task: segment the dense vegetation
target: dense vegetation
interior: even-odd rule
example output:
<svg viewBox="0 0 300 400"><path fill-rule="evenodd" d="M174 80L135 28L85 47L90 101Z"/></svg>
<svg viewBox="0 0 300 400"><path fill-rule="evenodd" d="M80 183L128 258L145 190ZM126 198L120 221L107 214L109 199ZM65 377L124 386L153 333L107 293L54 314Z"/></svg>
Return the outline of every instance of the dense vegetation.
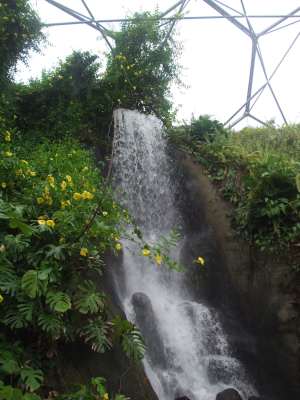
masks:
<svg viewBox="0 0 300 400"><path fill-rule="evenodd" d="M116 42L115 50L108 58L107 68L102 75L99 71L100 62L96 56L86 52L74 52L53 71L45 71L40 79L33 80L28 84L17 84L12 81L12 73L17 61L26 59L29 50L38 50L38 44L43 38L40 21L26 0L6 0L0 4L0 51L1 59L0 82L1 93L0 106L0 338L0 400L38 400L48 395L47 377L49 369L55 368L58 344L78 340L85 341L94 351L103 352L115 343L119 343L127 355L136 362L144 356L144 345L138 330L130 323L120 317L110 318L105 295L97 286L103 270L105 253L109 252L117 254L123 249L120 240L130 220L129 214L114 201L112 192L104 180L91 148L97 145L101 150L101 156L108 155L111 143L109 132L113 109L118 106L141 109L146 112L154 112L167 122L171 120L171 104L168 99L170 81L176 76L175 49L170 39L164 42L165 27L160 28L152 16L144 13L142 18L124 24L120 32L112 34ZM129 239L139 241L142 256L150 257L157 264L165 263L171 267L178 267L168 256L168 246L176 241L176 234L151 247L143 241L138 229L134 227ZM72 394L57 394L57 399L108 400L103 378L94 378L91 382ZM116 394L115 399L123 399L122 395Z"/></svg>
<svg viewBox="0 0 300 400"><path fill-rule="evenodd" d="M246 128L238 132L227 131L214 120L210 120L209 125L206 116L196 121L192 121L191 126L177 128L170 132L171 139L179 145L192 152L200 163L206 167L212 180L217 183L225 198L233 204L232 221L237 231L246 239L264 251L281 252L284 248L295 249L299 246L300 232L300 187L299 183L300 171L300 125L293 125L277 128L272 126L257 128ZM209 128L204 136L192 134L196 126L203 125L203 118Z"/></svg>
<svg viewBox="0 0 300 400"><path fill-rule="evenodd" d="M33 80L27 85L19 84L15 87L16 99L15 103L17 118L16 122L17 126L26 136L43 137L57 139L67 135L78 138L82 143L96 146L101 149L102 156L108 154L111 142L110 131L113 110L118 107L133 109L138 109L147 113L154 113L168 125L172 118L172 107L169 97L169 87L172 80L176 79L178 72L176 61L177 50L171 38L164 43L167 27L158 27L158 23L151 14L134 14L135 19L123 24L120 32L110 33L115 38L115 49L109 54L104 72L100 74L100 66L104 68L105 60L101 60L95 55L88 52L75 52L61 62L57 68L52 71L44 71L41 78Z"/></svg>

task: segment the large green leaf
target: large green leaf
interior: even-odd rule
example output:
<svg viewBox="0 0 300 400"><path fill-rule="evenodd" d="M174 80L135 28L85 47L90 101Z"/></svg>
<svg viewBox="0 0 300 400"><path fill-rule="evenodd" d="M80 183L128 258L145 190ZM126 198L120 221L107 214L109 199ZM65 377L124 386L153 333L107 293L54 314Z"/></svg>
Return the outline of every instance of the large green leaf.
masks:
<svg viewBox="0 0 300 400"><path fill-rule="evenodd" d="M34 298L37 296L39 287L38 284L38 271L34 270L29 270L23 275L22 279L22 283L21 284L24 291L29 297Z"/></svg>
<svg viewBox="0 0 300 400"><path fill-rule="evenodd" d="M79 335L83 337L86 343L90 344L92 349L97 352L102 353L108 348L112 346L108 337L108 326L101 318L97 318L97 319L89 321L83 328L79 330Z"/></svg>
<svg viewBox="0 0 300 400"><path fill-rule="evenodd" d="M38 389L41 385L44 379L43 372L39 369L34 369L30 367L24 367L23 369L22 367L20 374L21 378L28 390L32 391L33 392Z"/></svg>
<svg viewBox="0 0 300 400"><path fill-rule="evenodd" d="M296 177L296 184L298 192L300 193L300 174L297 174Z"/></svg>
<svg viewBox="0 0 300 400"><path fill-rule="evenodd" d="M4 372L6 374L13 375L11 374L16 374L19 372L20 368L18 362L15 358L14 354L10 351L5 350L1 351L0 349L0 371Z"/></svg>
<svg viewBox="0 0 300 400"><path fill-rule="evenodd" d="M138 361L142 359L144 357L145 351L145 345L142 338L141 334L137 328L135 328L130 331L124 334L122 338L122 348L128 357L134 361Z"/></svg>
<svg viewBox="0 0 300 400"><path fill-rule="evenodd" d="M13 388L13 387L9 385L6 386L2 385L4 386L0 386L0 400L23 400L23 395L21 390L19 389Z"/></svg>
<svg viewBox="0 0 300 400"><path fill-rule="evenodd" d="M78 309L80 313L85 314L89 313L93 314L103 310L104 306L104 301L105 297L103 293L97 291L96 287L94 283L90 281L86 281L84 284L79 286L75 298L75 305L76 309Z"/></svg>
<svg viewBox="0 0 300 400"><path fill-rule="evenodd" d="M70 298L66 293L58 291L59 292L52 291L47 293L46 301L49 305L52 310L58 312L63 313L67 311L71 308L71 300Z"/></svg>
<svg viewBox="0 0 300 400"><path fill-rule="evenodd" d="M4 258L3 258L1 259L0 260L0 290L4 293L12 294L12 295L16 293L19 288L20 284L20 278L16 275L14 265Z"/></svg>
<svg viewBox="0 0 300 400"><path fill-rule="evenodd" d="M39 328L40 326L42 330L50 335L55 338L59 338L60 337L64 327L61 319L60 315L42 313L38 318L38 322Z"/></svg>

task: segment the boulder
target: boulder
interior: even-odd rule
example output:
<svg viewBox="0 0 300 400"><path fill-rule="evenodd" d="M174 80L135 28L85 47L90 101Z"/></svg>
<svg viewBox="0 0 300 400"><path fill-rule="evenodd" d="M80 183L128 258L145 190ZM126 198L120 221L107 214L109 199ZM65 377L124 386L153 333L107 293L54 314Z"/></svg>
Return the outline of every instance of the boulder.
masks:
<svg viewBox="0 0 300 400"><path fill-rule="evenodd" d="M157 324L156 318L154 314L152 306L151 301L147 295L141 292L137 292L132 295L132 304L134 308L136 320L137 325L141 332L144 339L147 350L147 356L151 364L155 366L163 369L167 369L167 357L166 353Z"/></svg>
<svg viewBox="0 0 300 400"><path fill-rule="evenodd" d="M216 399L217 400L242 400L242 398L238 392L238 391L232 388L229 388L217 394Z"/></svg>

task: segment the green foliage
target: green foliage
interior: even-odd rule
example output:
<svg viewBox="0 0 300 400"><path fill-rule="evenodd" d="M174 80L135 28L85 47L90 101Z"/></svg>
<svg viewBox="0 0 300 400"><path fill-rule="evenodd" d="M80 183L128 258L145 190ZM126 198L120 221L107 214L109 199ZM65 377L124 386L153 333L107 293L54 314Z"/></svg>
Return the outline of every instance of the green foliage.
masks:
<svg viewBox="0 0 300 400"><path fill-rule="evenodd" d="M40 400L39 396L32 393L39 389L44 379L44 373L38 368L29 364L28 356L21 347L19 342L14 342L12 347L6 340L2 334L0 337L0 399L23 400ZM9 385L4 381L9 377Z"/></svg>
<svg viewBox="0 0 300 400"><path fill-rule="evenodd" d="M105 298L103 294L97 291L94 283L90 281L86 281L81 285L79 285L77 293L75 299L75 306L79 311L80 313L85 314L91 313L92 314L97 313L104 310L104 300Z"/></svg>
<svg viewBox="0 0 300 400"><path fill-rule="evenodd" d="M123 350L131 360L137 361L141 360L144 356L145 352L145 346L141 335L139 331L135 328L133 328L133 329L123 334L122 342L122 346Z"/></svg>
<svg viewBox="0 0 300 400"><path fill-rule="evenodd" d="M52 71L44 71L41 78L33 80L27 85L21 84L15 85L16 99L17 124L23 135L44 138L58 139L68 136L75 137L88 144L95 144L106 151L108 126L111 120L112 109L106 102L106 93L99 75L100 62L97 56L88 52L79 52L75 51L62 62Z"/></svg>
<svg viewBox="0 0 300 400"><path fill-rule="evenodd" d="M145 352L145 345L143 339L139 330L130 322L124 319L118 316L112 321L114 333L114 338L120 342L123 350L128 357L130 359L136 362L141 360L144 356Z"/></svg>
<svg viewBox="0 0 300 400"><path fill-rule="evenodd" d="M92 349L97 352L102 353L112 345L108 337L108 324L104 322L102 318L97 319L89 320L87 324L83 328L79 329L80 334L84 339L85 342L91 344Z"/></svg>
<svg viewBox="0 0 300 400"><path fill-rule="evenodd" d="M105 384L105 379L101 377L91 378L90 384L86 385L82 385L77 389L76 389L70 393L63 395L58 396L56 400L97 400L101 399L106 400L130 400L127 397L119 393L114 396L109 396Z"/></svg>
<svg viewBox="0 0 300 400"><path fill-rule="evenodd" d="M119 106L131 109L137 109L143 112L149 113L153 113L162 118L166 125L170 120L171 103L168 99L170 96L170 83L175 80L178 80L178 67L176 63L177 55L179 50L174 43L173 38L173 34L166 40L166 36L169 29L168 25L161 26L158 18L158 13L153 14L146 12L141 14L135 13L132 20L128 20L122 24L121 31L114 34L115 44L114 50L108 59L108 64L105 77L109 95L114 106Z"/></svg>
<svg viewBox="0 0 300 400"><path fill-rule="evenodd" d="M190 129L190 134L191 138L197 141L213 141L218 134L224 134L226 131L221 123L217 120L212 118L208 115L202 115L197 119L193 118L191 122Z"/></svg>
<svg viewBox="0 0 300 400"><path fill-rule="evenodd" d="M0 319L1 331L5 332L3 349L0 341L0 378L2 382L0 398L39 399L29 393L38 390L43 380L41 369L25 361L25 356L16 355L10 350L13 338L19 333L20 337L31 337L33 342L25 340L22 346L29 349L34 345L40 354L46 354L48 348L60 342L82 338L93 350L101 352L111 346L110 335L110 324L107 318L104 295L90 279L93 274L101 274L104 252L108 250L115 252L124 225L129 222L128 214L115 203L110 189L105 186L102 178L89 152L81 148L77 142L67 139L59 143L45 143L20 142L17 135L10 131L1 133L0 150L0 227ZM35 152L30 150L34 144Z"/></svg>
<svg viewBox="0 0 300 400"><path fill-rule="evenodd" d="M35 369L28 367L22 367L20 371L20 375L21 379L24 383L26 388L30 391L33 392L37 390L41 385L43 381L43 372L39 369Z"/></svg>
<svg viewBox="0 0 300 400"><path fill-rule="evenodd" d="M131 221L127 212L114 202L111 190L105 183L90 152L78 143L96 145L102 156L109 153L111 141L109 134L113 108L122 106L156 114L168 123L172 117L169 96L169 83L177 77L176 54L177 50L172 37L164 40L168 27L161 27L153 14L135 14L136 20L123 24L121 32L115 33L116 50L108 56L106 73L100 74L100 62L96 56L87 52L75 52L52 71L44 72L41 77L26 85L11 83L11 73L18 59L25 61L30 49L38 50L38 43L42 38L39 20L26 0L3 0L0 5L0 85L2 90L0 94L0 331L0 400L42 400L44 375L47 371L49 361L46 357L49 347L54 353L58 345L67 341L83 340L95 351L102 352L111 347L114 340L119 341L126 354L135 361L141 360L146 350L140 333L135 326L127 321L109 321L104 293L94 283L102 271L104 254L108 251L117 254L123 249L120 240L122 234L137 242L143 250L148 249L152 261L159 265L163 263L172 268L178 267L169 256L169 249L177 241L173 234L154 245L145 244L138 228L134 227L134 235L123 233ZM58 398L64 399L110 400L102 378L94 378L89 385L83 386L78 391ZM117 394L114 400L126 400L125 396Z"/></svg>
<svg viewBox="0 0 300 400"><path fill-rule="evenodd" d="M43 39L43 35L41 32L41 24L39 18L30 5L29 0L1 0L0 9L0 86L2 88L7 85L8 78L9 78L13 68L18 60L26 61L29 51L33 50L37 51L39 42Z"/></svg>
<svg viewBox="0 0 300 400"><path fill-rule="evenodd" d="M170 83L178 77L178 67L176 63L176 56L178 51L171 35L168 40L164 41L168 27L160 27L156 14L143 13L134 15L134 21L126 22L122 25L121 31L114 34L116 45L112 53L108 55L107 67L104 73L100 74L100 62L97 56L88 52L74 52L62 62L52 71L44 71L40 79L36 79L27 84L18 84L14 86L16 108L15 112L17 126L27 137L59 139L68 135L74 137L87 144L97 146L103 155L107 155L110 149L111 139L109 135L113 110L118 107L136 109L148 113L154 113L161 118L167 125L172 118L170 96Z"/></svg>
<svg viewBox="0 0 300 400"><path fill-rule="evenodd" d="M217 136L213 142L193 147L193 151L199 161L208 168L211 179L219 184L225 198L232 202L236 206L232 215L234 225L240 234L263 250L278 251L287 247L291 248L299 243L300 233L299 213L300 209L300 195L297 184L300 170L299 156L300 152L300 125L292 125L277 129L273 127L263 128L245 128L240 132Z"/></svg>

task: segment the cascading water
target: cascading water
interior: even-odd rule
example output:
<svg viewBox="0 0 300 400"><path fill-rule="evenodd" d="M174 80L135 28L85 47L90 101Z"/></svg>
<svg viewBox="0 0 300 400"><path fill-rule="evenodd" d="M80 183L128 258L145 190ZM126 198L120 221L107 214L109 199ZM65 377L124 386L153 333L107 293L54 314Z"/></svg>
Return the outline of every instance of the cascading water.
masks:
<svg viewBox="0 0 300 400"><path fill-rule="evenodd" d="M118 295L128 318L137 324L143 334L147 347L144 364L147 375L160 400L172 400L176 397L186 395L193 400L214 400L217 393L228 387L235 387L245 397L255 392L240 362L232 356L229 346L216 312L205 305L195 301L186 286L183 273L171 271L165 268L153 265L147 258L140 255L140 251L130 242L124 242L123 267L122 274L114 277ZM181 216L176 209L174 198L174 187L177 183L172 181L171 166L167 156L162 124L156 117L144 115L136 111L117 109L114 114L115 129L114 144L113 175L114 183L118 190L120 200L128 209L142 231L145 240L152 243L158 240L161 235L167 235L172 228L178 228L183 224ZM179 243L172 257L179 257L181 244Z"/></svg>

